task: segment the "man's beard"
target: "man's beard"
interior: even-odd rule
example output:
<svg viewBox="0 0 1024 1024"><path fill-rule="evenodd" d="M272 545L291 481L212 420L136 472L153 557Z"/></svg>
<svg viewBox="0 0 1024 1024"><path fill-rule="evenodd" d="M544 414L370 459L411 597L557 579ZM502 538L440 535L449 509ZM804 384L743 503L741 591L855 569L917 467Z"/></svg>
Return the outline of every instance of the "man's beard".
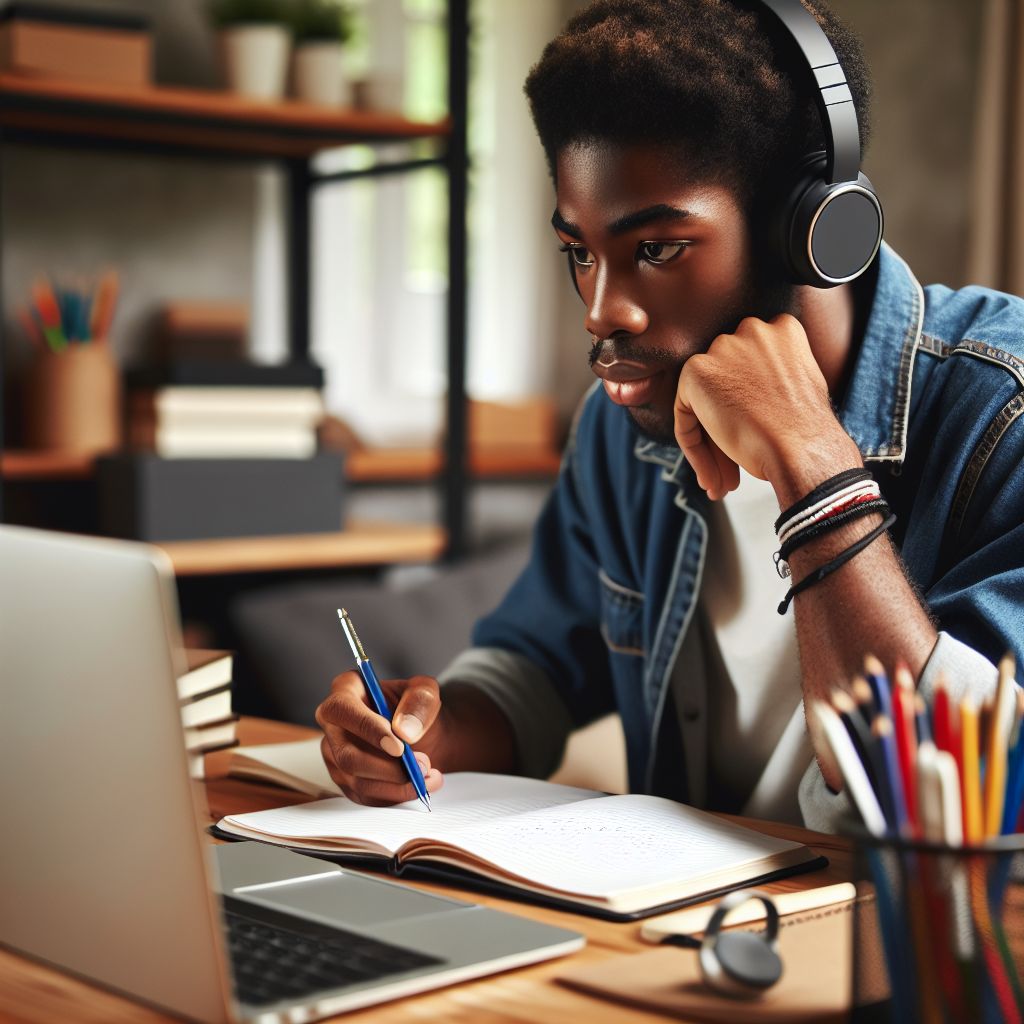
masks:
<svg viewBox="0 0 1024 1024"><path fill-rule="evenodd" d="M749 316L767 321L783 313L799 314L795 286L785 281L776 281L769 284L751 285L735 309L722 319L719 326L702 339L693 354L706 352L718 335L734 333L740 322ZM633 426L641 436L662 444L675 444L673 411L671 407L666 410L647 405L631 407L625 409ZM634 345L626 341L622 353L638 360L651 363L671 363L672 355L664 350ZM599 356L604 339L598 339L592 346L589 356L589 364L591 368ZM685 360L675 361L669 371L677 381Z"/></svg>

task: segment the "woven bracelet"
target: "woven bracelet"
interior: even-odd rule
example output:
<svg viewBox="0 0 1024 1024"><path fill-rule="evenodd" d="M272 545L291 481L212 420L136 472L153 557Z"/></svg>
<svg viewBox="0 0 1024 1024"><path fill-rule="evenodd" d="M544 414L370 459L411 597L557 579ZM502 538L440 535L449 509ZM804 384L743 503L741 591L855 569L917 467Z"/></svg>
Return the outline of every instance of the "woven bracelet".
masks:
<svg viewBox="0 0 1024 1024"><path fill-rule="evenodd" d="M853 502L881 498L881 493L878 485L873 479L852 484L828 496L804 512L796 515L787 521L776 531L780 544L784 544L798 533L815 525L822 520L844 509Z"/></svg>
<svg viewBox="0 0 1024 1024"><path fill-rule="evenodd" d="M842 552L831 561L813 571L798 583L791 587L777 608L779 614L784 615L794 597L822 580L854 557L868 546L896 522L896 515L890 514L881 524Z"/></svg>
<svg viewBox="0 0 1024 1024"><path fill-rule="evenodd" d="M856 519L876 511L888 516L890 511L887 501L879 496L866 501L859 502L813 524L791 537L780 547L779 556L782 560L788 560L790 554L811 541Z"/></svg>
<svg viewBox="0 0 1024 1024"><path fill-rule="evenodd" d="M811 492L782 512L775 522L774 527L776 534L784 523L808 509L831 494L852 484L873 479L871 472L864 468L857 468L843 471L817 485Z"/></svg>

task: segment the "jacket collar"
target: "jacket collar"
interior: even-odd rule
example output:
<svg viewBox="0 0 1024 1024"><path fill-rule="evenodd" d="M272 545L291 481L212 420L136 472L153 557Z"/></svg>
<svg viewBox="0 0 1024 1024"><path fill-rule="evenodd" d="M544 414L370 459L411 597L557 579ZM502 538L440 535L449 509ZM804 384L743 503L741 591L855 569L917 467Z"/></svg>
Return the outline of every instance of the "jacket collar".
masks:
<svg viewBox="0 0 1024 1024"><path fill-rule="evenodd" d="M905 455L914 360L920 342L924 315L924 294L921 286L905 262L887 244L880 247L877 280L866 330L854 357L854 365L838 416L844 428L857 444L865 461L885 461L901 463Z"/></svg>
<svg viewBox="0 0 1024 1024"><path fill-rule="evenodd" d="M843 426L857 444L865 461L902 462L905 452L913 366L921 335L924 311L924 291L905 262L884 242L880 248L877 280L866 330L854 357L854 366L838 417ZM664 466L663 478L679 484L685 471L685 461L677 446L639 438L634 447L634 456L642 461Z"/></svg>

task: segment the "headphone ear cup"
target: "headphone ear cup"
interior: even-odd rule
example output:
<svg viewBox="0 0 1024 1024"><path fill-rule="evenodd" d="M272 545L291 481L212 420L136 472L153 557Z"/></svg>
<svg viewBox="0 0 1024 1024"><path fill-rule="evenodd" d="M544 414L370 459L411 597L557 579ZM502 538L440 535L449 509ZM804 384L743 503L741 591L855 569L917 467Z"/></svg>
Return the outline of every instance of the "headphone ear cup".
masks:
<svg viewBox="0 0 1024 1024"><path fill-rule="evenodd" d="M795 181L782 205L780 220L781 244L786 265L793 282L821 288L831 287L855 279L869 267L881 243L884 221L881 207L870 181L862 172L856 182L829 183L824 177L826 163L824 153L810 156L800 167Z"/></svg>

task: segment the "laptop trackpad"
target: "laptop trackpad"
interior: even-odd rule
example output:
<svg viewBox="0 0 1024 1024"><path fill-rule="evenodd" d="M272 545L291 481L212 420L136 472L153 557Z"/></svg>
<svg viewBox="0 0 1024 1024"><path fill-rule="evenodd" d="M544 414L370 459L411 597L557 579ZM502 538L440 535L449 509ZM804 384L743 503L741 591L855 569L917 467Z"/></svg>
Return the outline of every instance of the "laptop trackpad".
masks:
<svg viewBox="0 0 1024 1024"><path fill-rule="evenodd" d="M377 925L397 920L450 911L469 904L431 895L390 883L383 882L353 874L338 873L285 884L247 887L233 892L233 897L291 911L307 917L338 925Z"/></svg>

